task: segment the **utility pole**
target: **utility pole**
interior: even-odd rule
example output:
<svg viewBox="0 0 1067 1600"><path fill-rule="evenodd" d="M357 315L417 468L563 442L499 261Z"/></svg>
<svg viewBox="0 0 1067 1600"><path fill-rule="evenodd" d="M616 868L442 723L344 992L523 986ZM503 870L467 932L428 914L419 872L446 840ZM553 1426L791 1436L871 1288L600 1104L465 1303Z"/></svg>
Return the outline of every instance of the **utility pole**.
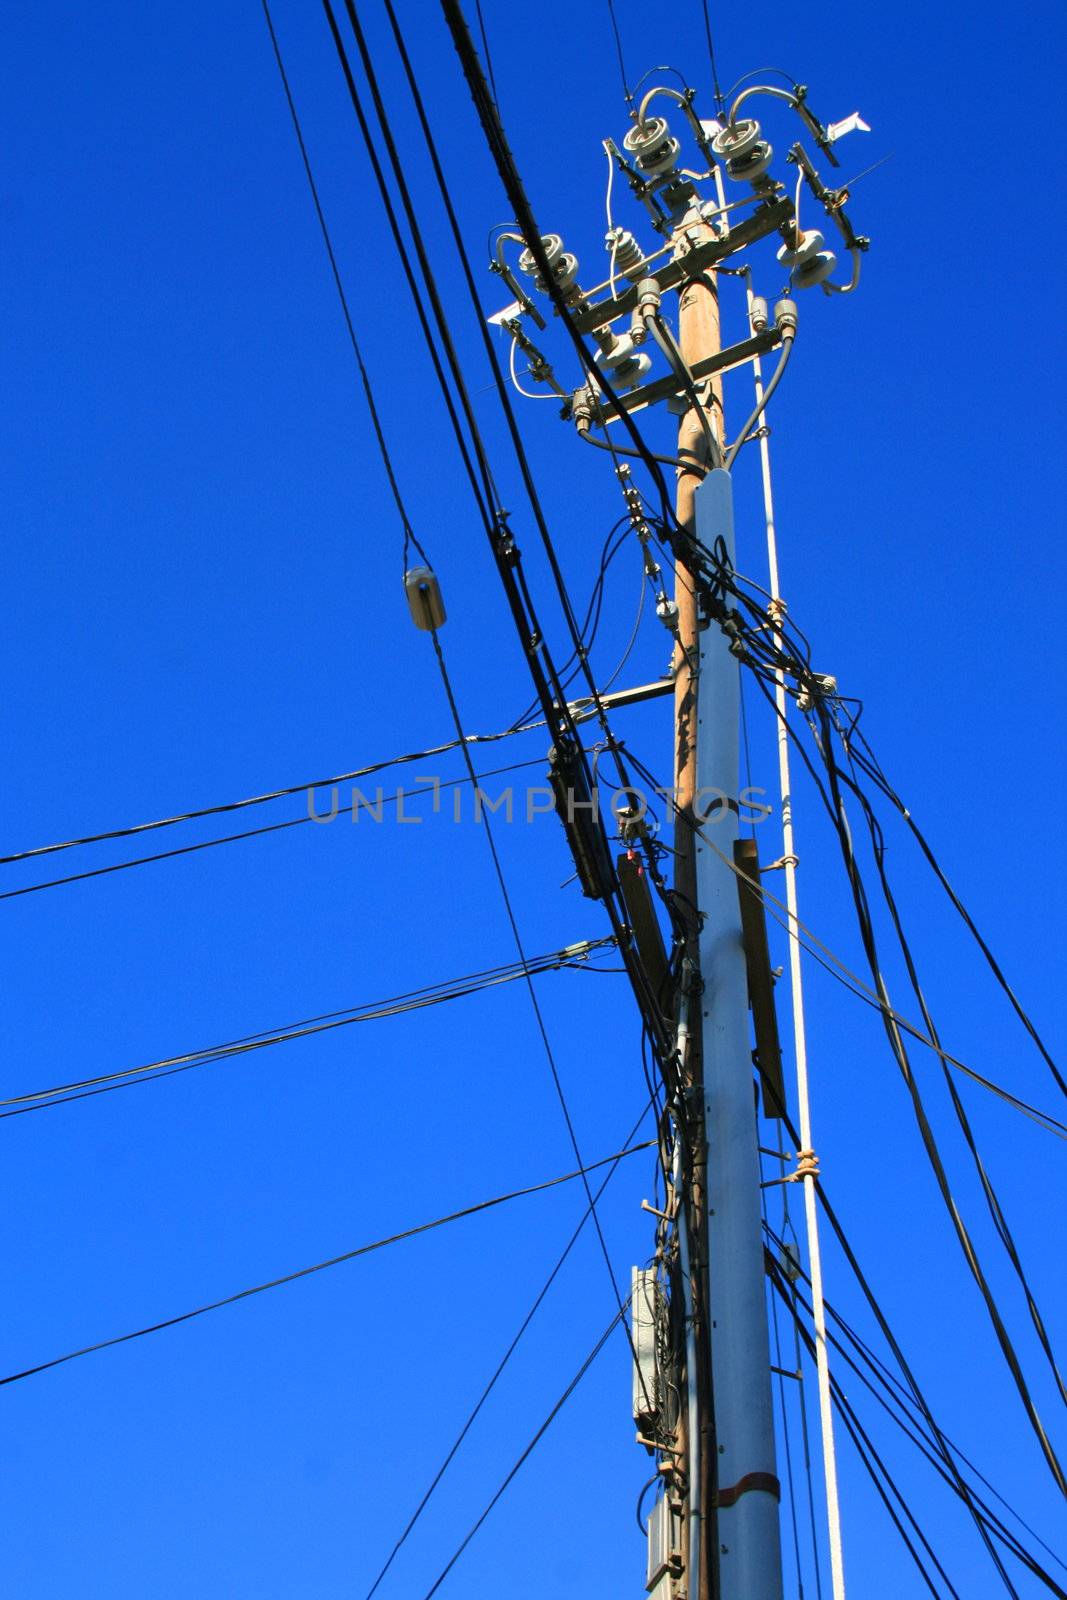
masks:
<svg viewBox="0 0 1067 1600"><path fill-rule="evenodd" d="M725 260L776 234L782 242L776 258L795 286L848 294L857 286L864 240L855 235L843 209L848 192L826 189L800 143L789 151L809 189L846 240L854 270L847 286L829 281L837 261L817 229L799 227L798 201L770 173L773 151L755 119L738 112L756 94L788 103L824 154L849 121L829 131L813 117L802 86L748 85L718 125L698 120L692 91L658 83L631 105L631 125L620 146L606 138L609 278L592 290L582 288L579 262L558 234L540 233L458 0L440 0L516 222L496 235L490 266L511 292L512 303L488 319L511 335L512 378L520 351L530 380L555 394L580 439L613 455L632 527L644 549L647 577L657 579L640 495L619 455L639 456L662 488L659 466L632 419L637 412L665 401L680 413L675 527L658 523L675 556L674 600L659 592L656 611L674 632L674 893L662 883L659 849L646 829L620 832L632 861L634 840L644 837L645 864L632 870L624 936L632 941L634 990L651 1035L662 1043L659 1064L673 1122L672 1152L663 1151L666 1198L658 1217L655 1266L633 1269L631 1304L634 1421L662 1488L649 1513L646 1592L654 1600L783 1600L763 1240L755 1074L749 1035L749 975L743 921L734 853L739 821L740 668L725 606L736 596L730 466L785 371L797 325L794 302L780 300L772 320L762 299L750 299L748 336L722 350L716 272ZM777 348L779 364L728 454L724 449L721 375ZM522 324L548 327L520 278L548 300L578 353L582 384L567 391ZM585 894L613 904L612 864L598 876L574 824L569 779L563 774L558 804ZM648 880L669 903L679 960L673 1049L664 1035L671 1002L655 973L668 967ZM650 250L612 218L612 183L621 172L662 242ZM668 100L687 125L708 171L689 171L667 119L649 109L656 98ZM771 978L763 932L764 979L752 981L773 1021ZM677 340L658 308L671 290L679 291ZM643 346L649 336L670 370L658 378ZM722 171L746 198L725 204ZM713 179L717 198L703 198L700 185Z"/></svg>
<svg viewBox="0 0 1067 1600"><path fill-rule="evenodd" d="M733 847L738 835L740 666L723 631L713 624L700 632L697 698L695 818L697 822L695 873L699 915L700 1007L707 1174L706 1194L709 1328L716 1445L716 1528L720 1600L780 1600L782 1586L773 1411L760 1199L760 1174L755 1097L747 1008L747 983L737 878L733 868ZM696 532L701 543L735 564L731 478L718 468L707 475L694 495ZM703 795L715 796L710 809L701 805Z"/></svg>
<svg viewBox="0 0 1067 1600"><path fill-rule="evenodd" d="M688 1182L679 1198L686 1211L684 1227L690 1290L684 1312L694 1324L687 1346L697 1370L686 1373L692 1401L678 1429L690 1463L688 1474L689 1515L686 1526L685 1558L690 1600L709 1600L718 1595L716 1490L717 1478L710 1341L706 1197L706 1138L702 1083L702 1028L695 1026L701 1011L698 895L694 800L697 786L698 670L700 639L697 598L689 569L680 558L675 561L674 598L676 608L674 780L675 788L675 892L688 943L683 981L690 991L682 999L688 1020L686 1060L682 1063L688 1104L678 1108L686 1127L691 1156ZM682 286L678 302L679 349L687 367L719 353L721 346L718 294L711 273ZM676 491L676 515L680 526L691 536L696 532L695 495L709 464L705 422L692 404L679 419L678 461L693 462L692 469L680 468ZM696 394L720 446L723 438L721 382L703 384ZM675 251L711 237L711 229L697 214L685 219L672 237ZM694 1424L700 1432L696 1440L688 1437Z"/></svg>
<svg viewBox="0 0 1067 1600"><path fill-rule="evenodd" d="M689 1485L700 1501L690 1508L688 1561L691 1600L774 1600L781 1592L778 1498L760 1208L758 1140L750 1048L746 974L737 881L731 865L738 820L739 764L739 665L721 628L701 625L691 571L679 560L675 575L678 634L675 668L676 889L689 934L689 957L701 992L691 998L691 1014L701 1025L690 1029L688 1128L693 1153L688 1196L689 1252L695 1286L690 1312L698 1320L697 1371L687 1377L697 1387L701 1420L698 1483ZM708 460L707 421L723 452L722 385L708 379L696 393L708 421L692 405L680 419L678 460L694 460L693 471L680 467L675 510L681 527L708 549L725 548L734 564L731 477ZM713 273L687 283L679 296L679 345L689 371L721 350L719 312ZM675 253L706 242L712 233L697 211L684 218L674 237ZM700 802L705 793L729 798L710 813Z"/></svg>

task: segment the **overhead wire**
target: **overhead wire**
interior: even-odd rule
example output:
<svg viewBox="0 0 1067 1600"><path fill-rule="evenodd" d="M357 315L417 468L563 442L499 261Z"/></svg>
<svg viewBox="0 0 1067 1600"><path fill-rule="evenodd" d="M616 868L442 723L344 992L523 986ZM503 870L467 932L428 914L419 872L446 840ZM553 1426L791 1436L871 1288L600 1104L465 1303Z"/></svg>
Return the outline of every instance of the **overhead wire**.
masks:
<svg viewBox="0 0 1067 1600"><path fill-rule="evenodd" d="M484 452L479 452L476 437L469 444L460 422L453 394L446 377L403 237L389 187L385 178L340 31L331 0L322 0L323 8L345 82L414 306L430 361L441 393L476 505L487 531L492 535L494 524L491 508L496 499ZM438 316L438 326L460 402L469 421L472 413L450 336ZM436 314L439 309L436 287L432 285L429 297ZM417 233L414 240L417 252L422 247Z"/></svg>
<svg viewBox="0 0 1067 1600"><path fill-rule="evenodd" d="M311 790L309 790L309 812L303 816L142 856L0 892L0 901L15 898L77 882L92 880L137 867L187 856L215 847L275 833L314 822L323 825L331 821L339 812L331 806L332 814L325 816L311 813ZM456 787L466 782L466 778L448 779L435 778L428 786L408 789L400 788L388 795L378 792L373 800L363 796L357 801L353 795L350 810L354 819L360 812L380 813L382 807L428 794L438 797L442 790ZM537 758L487 770L482 777L498 776L545 765L543 759ZM255 802L239 802L234 807L213 809L238 809L241 805ZM455 749L454 744L445 748Z"/></svg>
<svg viewBox="0 0 1067 1600"><path fill-rule="evenodd" d="M891 786L854 719L852 727L842 735L848 753L873 781L904 819L953 906L976 941L988 965L1041 1054L1061 1091L1067 1095L1067 1083L1030 1017L1026 1013L989 946L939 864L934 853L899 794ZM800 681L810 674L810 645L781 608L775 620L779 632L787 638L790 651L783 657L779 649L777 665ZM745 642L752 655L743 661L759 679L761 660L769 671L777 664L768 655L765 641L748 632ZM731 594L746 608L759 628L766 626L761 607L735 582L730 582ZM789 733L832 817L834 811L824 788L820 783L806 752L791 728ZM724 578L721 561L697 541L693 541L696 552L711 565L720 580ZM775 606L781 607L780 597L762 591ZM761 586L746 578L742 583L759 592Z"/></svg>
<svg viewBox="0 0 1067 1600"><path fill-rule="evenodd" d="M74 1350L0 1377L0 1387L33 1377L76 1360L188 1322L229 1306L429 1232L504 1204L576 1180L582 1173L575 1171L483 1200L429 1221L378 1239L272 1279L262 1282L176 1315ZM652 1147L654 1140L596 1161L587 1171L593 1171L617 1159ZM619 1320L614 1317L611 1327Z"/></svg>
<svg viewBox="0 0 1067 1600"><path fill-rule="evenodd" d="M1067 1489L1058 1457L1038 1412L1016 1350L972 1238L953 1195L944 1163L926 1112L923 1097L910 1066L896 1018L878 962L873 926L842 807L837 769L830 763L826 764L830 790L842 821L837 832L858 917L862 944L868 960L882 1020L894 1056L910 1096L920 1138L951 1223L969 1269L976 1284L1024 1410L1057 1486L1066 1494ZM738 871L702 828L696 830L734 871ZM936 1040L927 1036L922 1040L939 1054L944 1054ZM1027 1284L1028 1304L1033 1305L1033 1297ZM1044 1331L1038 1314L1037 1325ZM765 893L759 884L756 892Z"/></svg>
<svg viewBox="0 0 1067 1600"><path fill-rule="evenodd" d="M971 1123L953 1077L943 1059L941 1066L954 1114L976 1171L993 1225L1021 1287L1037 1337L1062 1401L1067 1402L1067 1392L1040 1309L1020 1257L1014 1236L977 1144ZM871 806L857 784L842 774L858 801L868 830L880 886L905 964L906 971L928 1036L939 1045L939 1036L922 987L910 943L906 936L901 915L891 887L885 860L884 838Z"/></svg>
<svg viewBox="0 0 1067 1600"><path fill-rule="evenodd" d="M377 444L397 511L404 531L404 564L406 568L409 545L413 545L425 561L425 554L408 517L386 441L372 387L357 336L334 249L311 166L307 148L277 36L268 0L261 0L264 16L316 215L319 225L349 338L357 364Z"/></svg>
<svg viewBox="0 0 1067 1600"><path fill-rule="evenodd" d="M832 816L857 917L860 938L875 989L886 1004L882 1019L890 1049L909 1094L922 1146L964 1258L977 1287L1005 1361L1030 1424L1057 1487L1067 1497L1067 1479L1039 1413L1010 1334L974 1242L952 1190L945 1164L900 1032L888 1013L891 1009L867 897L855 855L836 764L832 760L825 763L832 803ZM817 709L821 717L824 743L829 744L830 720L820 702Z"/></svg>
<svg viewBox="0 0 1067 1600"><path fill-rule="evenodd" d="M133 1081L154 1081L155 1076L170 1075L163 1070L182 1066L186 1070L359 1023L392 1017L462 998L530 976L580 965L597 951L614 947L614 938L603 937L523 961L506 964L385 998L308 1017L274 1028L147 1063L0 1099L0 1116L32 1110L82 1097L81 1091L109 1086L115 1088Z"/></svg>
<svg viewBox="0 0 1067 1600"><path fill-rule="evenodd" d="M624 1308L613 1317L571 1380L497 1488L476 1520L423 1596L421 1600L431 1600L510 1485L574 1392L608 1341L615 1327L625 1316Z"/></svg>
<svg viewBox="0 0 1067 1600"><path fill-rule="evenodd" d="M830 1342L879 1405L959 1498L963 1498L960 1489L935 1453L936 1443L927 1431L929 1426L924 1417L915 1415L915 1402L909 1398L905 1388L831 1303L827 1300L826 1308L833 1323L839 1328L847 1343L833 1333L829 1334ZM974 1489L971 1485L968 1491L989 1532L1053 1592L1067 1600L1067 1591L1063 1590ZM1035 1541L1067 1572L1067 1566L954 1442L944 1435L953 1451ZM781 1250L784 1241L767 1227L767 1238ZM807 1314L811 1313L811 1304L798 1294L795 1299ZM797 1262L798 1273L810 1287L810 1277Z"/></svg>
<svg viewBox="0 0 1067 1600"><path fill-rule="evenodd" d="M942 869L928 841L916 822L912 813L890 783L861 731L854 727L846 738L846 748L902 817L950 902L969 930L994 976L1041 1055L1062 1092L1067 1096L1067 1080L1060 1071L1032 1020L1023 1007L979 928Z"/></svg>
<svg viewBox="0 0 1067 1600"><path fill-rule="evenodd" d="M580 638L574 612L473 277L472 266L411 61L392 0L385 0L385 7L444 207L524 488L561 605L576 657L623 788L629 784L618 741L614 738ZM567 746L589 782L588 766L542 630L533 626L535 611L521 562L510 535L500 537L499 530L489 535L501 576L555 743ZM627 967L632 988L652 1037L657 1056L663 1058L672 1046L654 995L629 937L621 887L608 848L602 820L598 814L593 823L601 838L607 880L601 897ZM391 165L442 334L446 338L447 326L420 240L403 165L399 158L354 0L345 0ZM477 438L477 424L472 412L467 416L472 435ZM484 88L484 78L475 54L472 63ZM490 113L499 119L494 103ZM530 641L536 641L536 657ZM543 669L539 679L535 665Z"/></svg>
<svg viewBox="0 0 1067 1600"><path fill-rule="evenodd" d="M911 1371L850 1245L834 1210L827 1199L824 1182L820 1179L816 1192L829 1222L844 1252L849 1265L870 1307L934 1433L947 1465L965 1492L965 1487L951 1451L945 1443ZM676 815L687 816L687 823L736 876L754 889L766 903L770 902L786 910L761 884L742 871L695 820L679 810L670 798L671 792L660 788L653 777L631 751L631 760L638 771L643 774L658 792L666 795ZM803 1147L799 1133L788 1117L786 1108L781 1106L781 1115L798 1149ZM795 927L808 936L811 932L794 914L784 925L790 928ZM979 1527L992 1559L1000 1565L999 1560L986 1532ZM852 978L856 978L829 952L832 958Z"/></svg>
<svg viewBox="0 0 1067 1600"><path fill-rule="evenodd" d="M528 666L535 667L525 619L533 610L520 565L505 556L498 497L431 264L428 258L355 1L345 0L346 10L430 305L464 416L484 488L486 529L521 637L527 645ZM393 204L330 0L322 2L362 136L413 295L419 306L424 335L432 343ZM553 701L545 678L535 676L546 717L554 731L558 724L574 737L574 723L544 640L538 649L556 693ZM487 352L504 409L512 424L512 434L526 487L547 546L551 548L532 482L492 343L486 330ZM528 985L529 994L573 1148L579 1146L533 984ZM486 838L517 949L521 952L522 943L488 816L485 816ZM608 897L605 904L632 982L645 976L629 947L629 931ZM386 7L429 146L433 141L394 9L387 0ZM436 629L431 636L458 738L464 739L462 724ZM594 1207L594 1223L617 1304L622 1303L609 1253ZM450 199L446 205L468 279L471 270ZM477 788L477 776L467 750L463 753L472 785ZM448 194L435 150L431 152L443 194ZM584 760L579 739L574 738L574 750ZM439 363L435 363L441 385L447 388ZM571 614L572 634L579 645ZM633 1349L628 1326L622 1322ZM475 308L482 312L474 291ZM453 425L459 439L458 418Z"/></svg>
<svg viewBox="0 0 1067 1600"><path fill-rule="evenodd" d="M834 1403L864 1467L931 1595L937 1600L941 1599L928 1568L900 1517L906 1518L940 1576L953 1600L962 1600L895 1479L860 1422L854 1409L848 1401L835 1377L832 1381L832 1395ZM814 1360L815 1342L809 1330L801 1323L794 1304L781 1280L781 1273L773 1259L768 1257L769 1275L772 1286L795 1321L810 1357ZM892 1503L897 1502L899 1513Z"/></svg>
<svg viewBox="0 0 1067 1600"><path fill-rule="evenodd" d="M835 1340L842 1353L867 1387L872 1387L872 1379L882 1386L884 1392L906 1417L911 1426L921 1430L925 1425L924 1420L913 1415L914 1402L909 1399L906 1389L836 1308L828 1304L831 1317L866 1368L866 1373L849 1358L844 1346ZM956 1455L1023 1529L1066 1574L1067 1564L984 1474L954 1440L948 1440ZM925 1433L921 1438L909 1433L914 1443L925 1451L930 1441ZM927 1458L939 1473L944 1476L942 1463L928 1454ZM1011 1547L1020 1559L1025 1559L1022 1545L1017 1543ZM1054 1591L1067 1600L1067 1592L1060 1589L1049 1579ZM875 1395L890 1414L894 1415L883 1396ZM984 1515L990 1509L981 1502ZM997 1520L998 1526L1006 1533L1004 1525ZM959 1492L953 1483L953 1493Z"/></svg>
<svg viewBox="0 0 1067 1600"><path fill-rule="evenodd" d="M527 989L537 1028L576 1163L581 1168L582 1160L577 1134L542 1010L532 981L527 977ZM485 836L500 894L520 963L526 964L525 948L489 816L484 816ZM623 1315L623 1301L591 1187L586 1177L583 1181L594 1227L622 1325L627 1337L637 1370L644 1382L630 1330ZM458 738L464 740L463 724L436 627L430 633L446 697ZM469 750L464 743L463 750L471 786L477 790L478 779Z"/></svg>
<svg viewBox="0 0 1067 1600"><path fill-rule="evenodd" d="M614 0L607 0L607 6L616 52L624 97L632 108L634 101L634 96L629 86L625 67L621 37L614 6Z"/></svg>
<svg viewBox="0 0 1067 1600"><path fill-rule="evenodd" d="M415 1527L489 1397L503 1373L579 1239L592 1213L592 1207L587 1205L570 1237L465 1419L437 1470L368 1589L364 1600L371 1600ZM630 1145L652 1105L651 1101L645 1105L622 1145L623 1150ZM601 1182L594 1198L599 1201L619 1166L615 1161Z"/></svg>
<svg viewBox="0 0 1067 1600"><path fill-rule="evenodd" d="M941 1059L1059 1138L1067 1140L1067 1124L1016 1096L939 1046L903 1014L888 1004L796 915L760 881L755 880L734 863L708 834L701 832L701 836L739 879L759 895L769 915L786 931L798 930L804 948L824 970L858 999L892 1021L904 1032L928 1048ZM678 815L670 796L631 748L628 753L633 766Z"/></svg>
<svg viewBox="0 0 1067 1600"><path fill-rule="evenodd" d="M721 116L724 112L726 107L726 101L719 82L708 0L702 0L702 10L709 56L714 98L717 110Z"/></svg>

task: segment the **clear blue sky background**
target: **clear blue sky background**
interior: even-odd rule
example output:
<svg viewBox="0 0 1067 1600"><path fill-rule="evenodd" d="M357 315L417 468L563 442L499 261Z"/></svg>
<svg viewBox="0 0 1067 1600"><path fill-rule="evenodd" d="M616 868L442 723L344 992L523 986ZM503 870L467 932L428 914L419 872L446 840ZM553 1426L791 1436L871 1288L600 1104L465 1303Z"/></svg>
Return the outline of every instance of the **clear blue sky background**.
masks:
<svg viewBox="0 0 1067 1600"><path fill-rule="evenodd" d="M297 783L451 736L428 639L411 628L399 581L401 547L257 3L220 7L16 7L2 69L6 360L2 839L5 852ZM827 120L860 108L875 130L843 145L846 173L894 155L855 189L854 216L874 240L861 293L841 302L806 296L794 365L773 413L784 591L824 670L867 701L867 732L1047 1036L1062 1046L1060 685L1063 219L1051 202L1061 141L1064 22L1058 6L798 9L713 6L723 80L773 61L803 80ZM361 1596L581 1213L573 1185L3 1391L5 1589L24 1598ZM527 997L516 987L11 1121L3 1136L4 1372L159 1318L572 1165ZM423 824L307 827L3 903L4 1094L133 1065L513 958L481 832L423 812ZM816 969L809 987L817 1142L827 1183L947 1429L1047 1536L1063 1540L1062 1513L947 1230L877 1018ZM444 637L468 727L504 728L530 699L522 663L450 441L318 6L277 0L277 24L412 517L441 575L450 617ZM446 1594L641 1594L645 1560L632 1509L648 1468L629 1421L629 1353L618 1334L449 1579ZM484 3L503 113L536 210L601 277L604 137L627 128L605 5ZM607 1322L611 1295L592 1238L584 1238L382 1593L421 1596ZM947 1048L1056 1112L1055 1087L900 830L889 856ZM584 1153L616 1149L643 1101L636 1017L621 979L563 973L538 982ZM966 1096L1059 1349L1067 1331L1062 1259L1062 1146L975 1089ZM366 17L484 426L558 653L567 653L378 5ZM522 405L521 419L573 594L585 599L603 537L621 509L609 462L581 449L550 406ZM473 253L506 211L436 6L400 6ZM598 908L580 898L556 826L497 828L527 948L535 953L605 931ZM846 1443L842 1446L846 1552L854 1600L921 1592ZM711 106L699 5L656 9L616 0L630 74L678 63ZM860 961L839 864L809 793L800 789L801 912L853 966ZM975 1537L928 1473L877 1428L967 1597L995 1593ZM619 1275L648 1254L652 1163L638 1157L611 1184L603 1217ZM616 564L597 663L607 673L629 633L640 573L630 552ZM738 475L740 563L765 575L753 460ZM964 1199L989 1245L932 1061L916 1054ZM1061 1447L1067 1437L1014 1290L993 1272ZM655 707L626 715L624 735L662 772L669 765L669 724ZM773 727L749 697L753 783L775 784ZM626 676L658 676L668 640L652 619ZM838 1257L830 1250L828 1293L868 1328ZM61 857L74 871L139 853L117 845ZM496 749L486 766L544 754L537 733ZM5 869L0 889L57 875L29 865ZM767 125L781 152L793 131L772 109ZM723 294L727 334L742 325L734 291ZM741 378L726 397L735 418L749 407ZM779 287L765 247L762 288Z"/></svg>

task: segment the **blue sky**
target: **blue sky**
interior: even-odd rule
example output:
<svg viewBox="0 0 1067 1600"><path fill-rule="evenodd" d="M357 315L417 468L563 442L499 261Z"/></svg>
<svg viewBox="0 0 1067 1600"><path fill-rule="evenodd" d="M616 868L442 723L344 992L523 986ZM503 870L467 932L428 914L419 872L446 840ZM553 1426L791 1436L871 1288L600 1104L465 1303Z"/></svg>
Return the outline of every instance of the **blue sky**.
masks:
<svg viewBox="0 0 1067 1600"><path fill-rule="evenodd" d="M237 7L16 9L2 73L6 349L2 853L235 799L447 740L451 729L428 639L411 628L400 582L401 545L257 3ZM722 79L774 62L803 80L826 120L860 108L875 131L842 146L846 174L893 155L855 188L854 217L874 241L856 297L803 297L797 351L772 419L784 591L824 670L867 703L866 731L1054 1049L1065 1021L1058 959L1062 763L1055 638L1062 581L1058 279L1067 241L1049 192L1062 120L1063 17L1056 7L943 6L900 19L868 4L826 13L713 7ZM583 1209L572 1185L4 1390L9 1590L25 1597L362 1595ZM488 1196L571 1169L571 1153L526 995L516 986L26 1117L4 1130L4 1373L160 1318ZM417 825L337 820L4 902L5 1094L90 1076L512 960L514 952L480 829L430 815ZM938 1205L878 1020L816 969L808 973L816 1137L827 1185L947 1429L1048 1538L1063 1519ZM467 727L490 732L511 724L531 695L484 537L470 503L319 8L277 0L276 22L412 520L440 575L450 616L443 638ZM642 1592L644 1552L632 1509L648 1468L629 1419L629 1352L617 1334L441 1592ZM547 2L534 14L483 0L504 120L538 216L602 276L603 139L627 128L606 9ZM583 1239L381 1594L421 1596L607 1323L611 1292L592 1237ZM890 865L947 1049L1055 1113L1054 1086L902 831L890 831ZM564 972L537 981L584 1155L616 1150L644 1101L635 1012L620 978ZM1067 1329L1059 1224L1063 1153L1056 1141L974 1089L966 1098L1059 1348ZM368 4L367 25L495 465L557 654L567 652L382 15ZM542 406L520 402L520 419L573 595L585 602L605 533L623 510L609 467ZM401 7L472 253L507 212L436 6ZM606 931L598 909L580 897L554 820L496 829L527 949L537 953ZM845 1443L845 1556L855 1600L920 1588ZM839 862L809 791L798 789L801 915L855 968L861 959ZM712 111L699 5L662 17L616 0L629 72L677 63ZM925 1510L963 1594L994 1593L972 1531L891 1439L886 1454ZM651 1162L624 1165L604 1199L604 1225L620 1278L650 1251ZM635 551L616 562L597 665L609 673L629 634L640 579ZM737 472L739 564L761 581L766 567L753 459ZM625 713L624 737L661 772L671 745L662 707ZM931 1061L916 1055L966 1205L980 1211ZM1053 1430L1065 1437L1011 1283L993 1271ZM752 781L774 787L774 730L749 695ZM669 641L647 621L625 681L659 675ZM827 1293L865 1327L855 1293L831 1250ZM73 872L139 854L118 844L58 857ZM484 766L544 756L536 733L491 749ZM8 866L0 890L56 874ZM766 125L781 154L793 129L772 110ZM725 292L724 329L740 335L740 302ZM726 392L730 416L749 409L741 377ZM562 339L548 334L562 376L574 380ZM257 821L301 815L300 796ZM158 846L214 836L206 823Z"/></svg>

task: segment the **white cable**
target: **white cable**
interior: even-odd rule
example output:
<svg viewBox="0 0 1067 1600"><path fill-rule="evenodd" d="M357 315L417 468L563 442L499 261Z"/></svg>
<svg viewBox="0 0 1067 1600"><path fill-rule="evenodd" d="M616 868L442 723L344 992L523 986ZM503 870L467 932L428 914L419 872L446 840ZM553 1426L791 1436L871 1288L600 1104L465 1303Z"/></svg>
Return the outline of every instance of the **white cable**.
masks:
<svg viewBox="0 0 1067 1600"><path fill-rule="evenodd" d="M608 162L608 180L606 198L606 211L607 227L610 232L614 227L611 207L614 173L614 163L611 150L605 140L604 147Z"/></svg>
<svg viewBox="0 0 1067 1600"><path fill-rule="evenodd" d="M519 380L516 370L516 353L518 346L518 340L513 336L510 349L509 363L511 380L517 392L525 398L535 400L551 400L557 397L551 394L532 393L524 389Z"/></svg>
<svg viewBox="0 0 1067 1600"><path fill-rule="evenodd" d="M609 236L614 233L611 203L615 168L611 150L605 140L604 147L608 162L608 179L605 206L606 210L607 228ZM617 301L617 295L615 285L615 264L618 241L617 237L612 243L609 266L609 282L612 300Z"/></svg>
<svg viewBox="0 0 1067 1600"><path fill-rule="evenodd" d="M803 241L800 223L799 207L804 177L803 168L798 174L795 197L794 208L795 232L795 242L797 250L800 249Z"/></svg>
<svg viewBox="0 0 1067 1600"><path fill-rule="evenodd" d="M789 921L789 956L800 1145L805 1152L813 1149L810 1105L796 877L795 835L793 823L785 676L777 670L775 686L786 903ZM846 1600L828 1352L815 1179L809 1172L802 1179L811 1290L833 1600ZM773 598L780 598L778 562L767 430L761 430L759 441L766 526L770 589ZM759 355L752 360L757 404L764 398ZM775 615L771 617L771 634L775 649L782 650L782 639ZM746 295L750 316L753 299L751 274L746 268Z"/></svg>

